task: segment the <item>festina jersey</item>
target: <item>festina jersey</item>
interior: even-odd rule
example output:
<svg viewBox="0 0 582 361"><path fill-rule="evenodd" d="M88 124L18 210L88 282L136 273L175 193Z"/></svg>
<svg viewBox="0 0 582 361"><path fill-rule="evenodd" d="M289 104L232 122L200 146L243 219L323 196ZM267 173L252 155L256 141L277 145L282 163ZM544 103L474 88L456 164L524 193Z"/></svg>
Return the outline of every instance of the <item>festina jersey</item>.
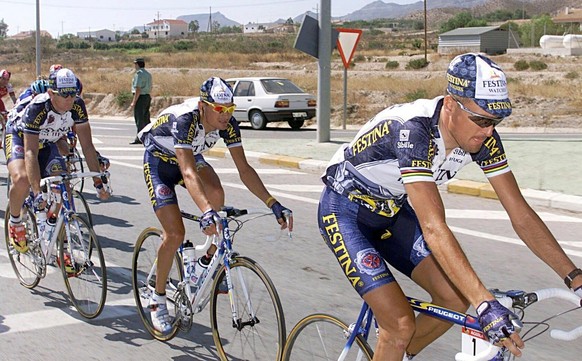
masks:
<svg viewBox="0 0 582 361"><path fill-rule="evenodd" d="M88 121L88 116L83 99L77 96L74 101L72 109L61 114L54 110L48 93L42 93L33 98L20 114L22 115L16 118L16 125L17 129L29 134L38 134L40 143L54 143L68 132L71 127L76 124L81 124Z"/></svg>
<svg viewBox="0 0 582 361"><path fill-rule="evenodd" d="M188 149L192 150L193 154L200 154L213 147L221 137L227 147L241 146L241 134L239 126L234 117L230 118L228 126L225 130L216 130L206 133L201 121L197 102L187 102L180 104L171 106L164 110L155 121L149 124L141 131L139 136L147 150L154 154L166 157L173 162L177 162L175 149Z"/></svg>
<svg viewBox="0 0 582 361"><path fill-rule="evenodd" d="M387 108L368 121L349 144L345 144L335 153L322 177L323 182L337 192L381 215L392 216L399 210L406 198L404 184L415 182L433 182L439 185L453 178L463 166L474 161L481 167L487 177L492 177L509 171L505 153L498 133L494 131L492 136L488 138L478 152L470 154L459 148L453 149L449 154L445 154L445 145L439 129L438 122L443 102L443 96L431 100L423 99L410 103L397 105Z"/></svg>

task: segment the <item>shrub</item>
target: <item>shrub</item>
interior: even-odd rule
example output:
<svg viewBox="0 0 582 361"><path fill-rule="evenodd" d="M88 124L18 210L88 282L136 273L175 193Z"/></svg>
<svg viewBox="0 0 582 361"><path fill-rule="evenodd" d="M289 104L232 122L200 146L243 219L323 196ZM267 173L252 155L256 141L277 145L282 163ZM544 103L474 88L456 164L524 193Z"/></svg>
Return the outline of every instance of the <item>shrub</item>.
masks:
<svg viewBox="0 0 582 361"><path fill-rule="evenodd" d="M515 62L514 65L515 70L521 71L529 69L530 66L527 61L523 60L519 60Z"/></svg>
<svg viewBox="0 0 582 361"><path fill-rule="evenodd" d="M414 59L408 62L408 63L405 68L408 70L413 69L415 70L425 68L430 63L423 58L417 58L419 59Z"/></svg>
<svg viewBox="0 0 582 361"><path fill-rule="evenodd" d="M119 107L124 108L128 106L133 98L133 94L131 92L127 91L122 91L117 94L117 95L115 99L116 103Z"/></svg>
<svg viewBox="0 0 582 361"><path fill-rule="evenodd" d="M429 97L428 92L424 89L417 89L407 93L403 96L407 103L408 102L412 102L419 99L425 99Z"/></svg>
<svg viewBox="0 0 582 361"><path fill-rule="evenodd" d="M353 59L354 62L364 62L366 61L366 57L363 55L360 54L356 55Z"/></svg>
<svg viewBox="0 0 582 361"><path fill-rule="evenodd" d="M387 61L385 67L387 69L395 69L399 67L399 62L394 60L390 60L392 61Z"/></svg>
<svg viewBox="0 0 582 361"><path fill-rule="evenodd" d="M575 71L571 71L564 75L564 77L567 79L575 79L579 78L579 73Z"/></svg>
<svg viewBox="0 0 582 361"><path fill-rule="evenodd" d="M531 69L536 71L543 70L547 69L547 64L541 61L537 60L532 60L534 61L530 61L529 65Z"/></svg>

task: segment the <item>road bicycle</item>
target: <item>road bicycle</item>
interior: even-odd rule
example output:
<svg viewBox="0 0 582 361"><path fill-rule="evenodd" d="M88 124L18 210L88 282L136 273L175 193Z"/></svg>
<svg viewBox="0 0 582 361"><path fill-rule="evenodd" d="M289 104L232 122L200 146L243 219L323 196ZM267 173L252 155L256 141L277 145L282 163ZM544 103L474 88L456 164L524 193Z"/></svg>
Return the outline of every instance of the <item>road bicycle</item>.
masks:
<svg viewBox="0 0 582 361"><path fill-rule="evenodd" d="M139 314L147 331L155 338L162 341L170 340L180 331L188 332L191 328L193 315L200 312L210 303L210 318L213 337L220 360L262 360L275 361L281 359L286 333L284 314L280 299L273 283L267 274L259 264L250 258L242 256L233 249L233 238L247 221L273 214L269 211L250 212L229 207L218 212L220 216L216 223L222 228L221 237L208 237L203 245L194 246L198 254L205 254L211 243L216 245L217 249L210 261L205 278L193 285L184 275L183 246L176 253L166 285L169 312L173 319L172 330L164 335L153 327L151 320L151 311L147 305L155 288L156 276L157 252L162 242L162 232L155 228L146 228L138 237L133 254L132 273L134 295ZM181 212L183 219L199 222L199 216ZM243 215L255 215L241 221Z"/></svg>
<svg viewBox="0 0 582 361"><path fill-rule="evenodd" d="M60 267L70 299L73 305L82 316L89 319L97 317L101 312L105 303L107 286L106 267L102 249L90 223L76 212L72 200L69 195L70 181L82 177L92 177L101 176L104 183L108 183L108 173L88 172L45 177L41 181L41 187L46 195L47 202L50 208L54 203L58 212L55 227L50 227L47 236L41 236L39 230L33 205L33 194L27 197L21 211L21 216L25 229L28 251L23 253L18 252L12 245L9 239L9 224L10 206L8 205L5 215L5 237L8 254L12 267L21 285L30 289L36 287L42 278L46 277L47 265L56 264Z"/></svg>
<svg viewBox="0 0 582 361"><path fill-rule="evenodd" d="M67 140L68 154L64 157L67 169L69 173L84 172L84 168L83 159L80 154L80 153L76 147L78 141L76 132L70 129L67 133ZM76 190L80 193L83 192L84 186L84 178L79 178L71 181L72 188Z"/></svg>
<svg viewBox="0 0 582 361"><path fill-rule="evenodd" d="M378 327L371 309L364 301L356 322L348 325L336 317L326 314L312 314L299 321L291 331L287 340L283 357L283 361L331 360L336 361L373 360L373 349L367 341L372 329L377 336ZM477 317L455 311L413 298L407 297L412 308L418 312L461 326L462 335L461 352L455 355L455 361L513 360L514 356L506 349L489 343L478 322ZM542 334L549 328L548 321L565 313L582 309L582 299L570 290L555 288L549 288L531 292L517 290L507 291L491 290L493 294L505 307L512 308L522 320L525 316L525 309L538 301L549 299L560 299L575 305L572 309L559 313L539 322L525 322L530 328L521 334L523 340L527 341ZM553 338L563 340L572 340L582 335L582 326L570 331L552 330L550 334ZM526 339L527 335L539 327L544 328ZM369 340L375 342L374 337Z"/></svg>

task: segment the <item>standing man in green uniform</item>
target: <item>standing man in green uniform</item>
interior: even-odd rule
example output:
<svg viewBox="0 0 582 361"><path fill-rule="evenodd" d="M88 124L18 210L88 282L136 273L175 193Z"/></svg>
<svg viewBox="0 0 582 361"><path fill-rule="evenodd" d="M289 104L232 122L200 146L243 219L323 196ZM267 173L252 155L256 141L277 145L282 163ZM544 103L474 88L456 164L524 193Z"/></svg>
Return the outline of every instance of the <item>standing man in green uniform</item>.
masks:
<svg viewBox="0 0 582 361"><path fill-rule="evenodd" d="M143 58L137 58L134 62L136 71L133 78L132 87L133 98L130 107L134 109L134 117L138 134L150 121L150 112L151 98L150 93L152 85L152 78L150 73L145 68L145 62ZM129 144L141 144L141 141L137 137Z"/></svg>

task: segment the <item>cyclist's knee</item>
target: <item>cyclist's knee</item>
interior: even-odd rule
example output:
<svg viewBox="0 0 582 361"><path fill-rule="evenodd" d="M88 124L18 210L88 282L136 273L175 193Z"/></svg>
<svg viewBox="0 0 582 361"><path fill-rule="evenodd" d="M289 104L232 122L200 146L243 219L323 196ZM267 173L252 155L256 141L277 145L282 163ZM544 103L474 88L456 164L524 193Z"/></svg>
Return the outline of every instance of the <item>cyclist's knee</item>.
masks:
<svg viewBox="0 0 582 361"><path fill-rule="evenodd" d="M23 172L18 170L14 170L10 173L10 177L12 182L11 186L15 187L18 189L24 189L29 187L30 186L27 175L25 171Z"/></svg>
<svg viewBox="0 0 582 361"><path fill-rule="evenodd" d="M184 229L174 229L170 230L164 230L164 243L171 245L177 245L181 244L184 239L185 235L185 233Z"/></svg>
<svg viewBox="0 0 582 361"><path fill-rule="evenodd" d="M406 316L401 318L393 320L389 326L390 327L384 327L379 324L379 329L378 342L383 343L393 350L397 350L399 352L403 352L405 351L413 336L415 331L415 318Z"/></svg>

